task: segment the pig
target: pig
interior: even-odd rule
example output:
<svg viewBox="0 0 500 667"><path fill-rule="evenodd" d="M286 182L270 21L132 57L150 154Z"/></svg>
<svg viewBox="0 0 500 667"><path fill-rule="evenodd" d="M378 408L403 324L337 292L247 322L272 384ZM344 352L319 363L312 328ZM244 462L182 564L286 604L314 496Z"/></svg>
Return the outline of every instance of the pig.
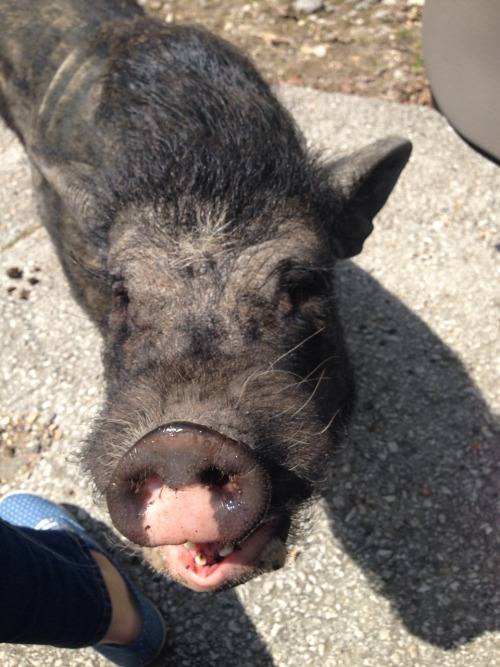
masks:
<svg viewBox="0 0 500 667"><path fill-rule="evenodd" d="M40 216L53 242L74 295L102 332L106 394L102 410L83 446L82 459L119 532L140 548L150 565L197 592L224 590L284 565L290 533L294 535L348 425L354 402L354 382L336 302L334 276L336 262L359 253L409 157L411 142L394 136L379 140L347 157L326 161L307 147L298 127L251 62L235 47L198 26L168 24L147 15L131 0L3 0L0 6L0 111L7 125L19 136L29 158Z"/></svg>

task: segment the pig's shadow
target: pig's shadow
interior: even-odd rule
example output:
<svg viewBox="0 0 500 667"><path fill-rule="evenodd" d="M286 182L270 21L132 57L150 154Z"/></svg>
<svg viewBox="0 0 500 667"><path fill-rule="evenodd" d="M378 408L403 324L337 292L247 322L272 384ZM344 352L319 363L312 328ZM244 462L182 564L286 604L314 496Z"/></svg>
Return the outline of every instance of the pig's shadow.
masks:
<svg viewBox="0 0 500 667"><path fill-rule="evenodd" d="M150 667L161 667L168 665L188 665L192 667L217 667L222 664L237 665L252 665L256 667L273 667L274 662L251 621L246 614L234 590L226 591L215 595L195 593L150 570L145 563L141 555L126 551L116 533L107 525L93 518L80 508L69 504L64 505L77 518L112 556L141 591L159 607L164 614L168 631L165 651Z"/></svg>
<svg viewBox="0 0 500 667"><path fill-rule="evenodd" d="M498 426L460 361L421 320L354 264L346 263L339 269L339 288L343 319L358 380L358 408L353 422L349 447L341 451L324 490L333 532L347 551L363 569L375 588L388 598L410 632L442 648L452 648L490 630L500 629L499 459L498 452Z"/></svg>

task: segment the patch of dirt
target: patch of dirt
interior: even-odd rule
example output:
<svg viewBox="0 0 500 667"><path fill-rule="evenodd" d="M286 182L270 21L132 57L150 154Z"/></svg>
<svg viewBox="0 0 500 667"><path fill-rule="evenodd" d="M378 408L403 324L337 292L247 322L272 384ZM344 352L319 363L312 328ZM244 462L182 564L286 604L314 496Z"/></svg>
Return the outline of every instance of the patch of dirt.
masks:
<svg viewBox="0 0 500 667"><path fill-rule="evenodd" d="M33 467L36 463L39 455L51 447L53 442L61 439L63 435L57 424L55 414L47 418L35 412L19 416L7 415L0 415L0 487L4 484L11 482L19 474Z"/></svg>
<svg viewBox="0 0 500 667"><path fill-rule="evenodd" d="M238 2L234 0L194 0L188 2L177 0L142 0L141 4L150 12L169 22L199 23L235 44L251 57L269 81L307 86L326 91L369 96L397 102L431 105L431 97L424 69L421 45L422 13L423 0L297 0L293 2L258 0L251 2ZM297 9L299 5L321 5L320 9L308 13Z"/></svg>

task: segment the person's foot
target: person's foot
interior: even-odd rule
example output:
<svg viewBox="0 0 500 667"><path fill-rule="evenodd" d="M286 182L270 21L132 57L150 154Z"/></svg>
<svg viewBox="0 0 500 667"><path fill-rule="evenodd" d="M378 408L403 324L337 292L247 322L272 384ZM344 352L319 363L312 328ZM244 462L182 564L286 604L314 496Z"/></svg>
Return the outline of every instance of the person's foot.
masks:
<svg viewBox="0 0 500 667"><path fill-rule="evenodd" d="M100 643L94 646L95 650L114 663L122 667L143 667L148 664L160 654L165 642L166 632L163 618L157 608L142 595L102 548L68 512L58 505L34 494L14 492L3 497L0 501L0 518L16 526L32 528L38 530L61 530L74 532L86 543L99 566L108 590L112 604L112 616L109 628Z"/></svg>

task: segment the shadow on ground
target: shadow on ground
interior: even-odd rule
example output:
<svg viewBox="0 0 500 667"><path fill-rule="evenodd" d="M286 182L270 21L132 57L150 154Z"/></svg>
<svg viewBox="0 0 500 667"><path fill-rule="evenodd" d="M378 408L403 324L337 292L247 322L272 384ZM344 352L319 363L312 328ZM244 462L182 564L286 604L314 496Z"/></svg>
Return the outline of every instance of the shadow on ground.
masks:
<svg viewBox="0 0 500 667"><path fill-rule="evenodd" d="M331 472L324 493L334 534L353 559L364 569L376 589L388 598L410 632L430 643L449 650L490 630L500 629L499 449L499 428L459 359L420 319L354 264L346 263L339 271L339 286L345 326L358 378L359 401L349 446L344 449Z"/></svg>

